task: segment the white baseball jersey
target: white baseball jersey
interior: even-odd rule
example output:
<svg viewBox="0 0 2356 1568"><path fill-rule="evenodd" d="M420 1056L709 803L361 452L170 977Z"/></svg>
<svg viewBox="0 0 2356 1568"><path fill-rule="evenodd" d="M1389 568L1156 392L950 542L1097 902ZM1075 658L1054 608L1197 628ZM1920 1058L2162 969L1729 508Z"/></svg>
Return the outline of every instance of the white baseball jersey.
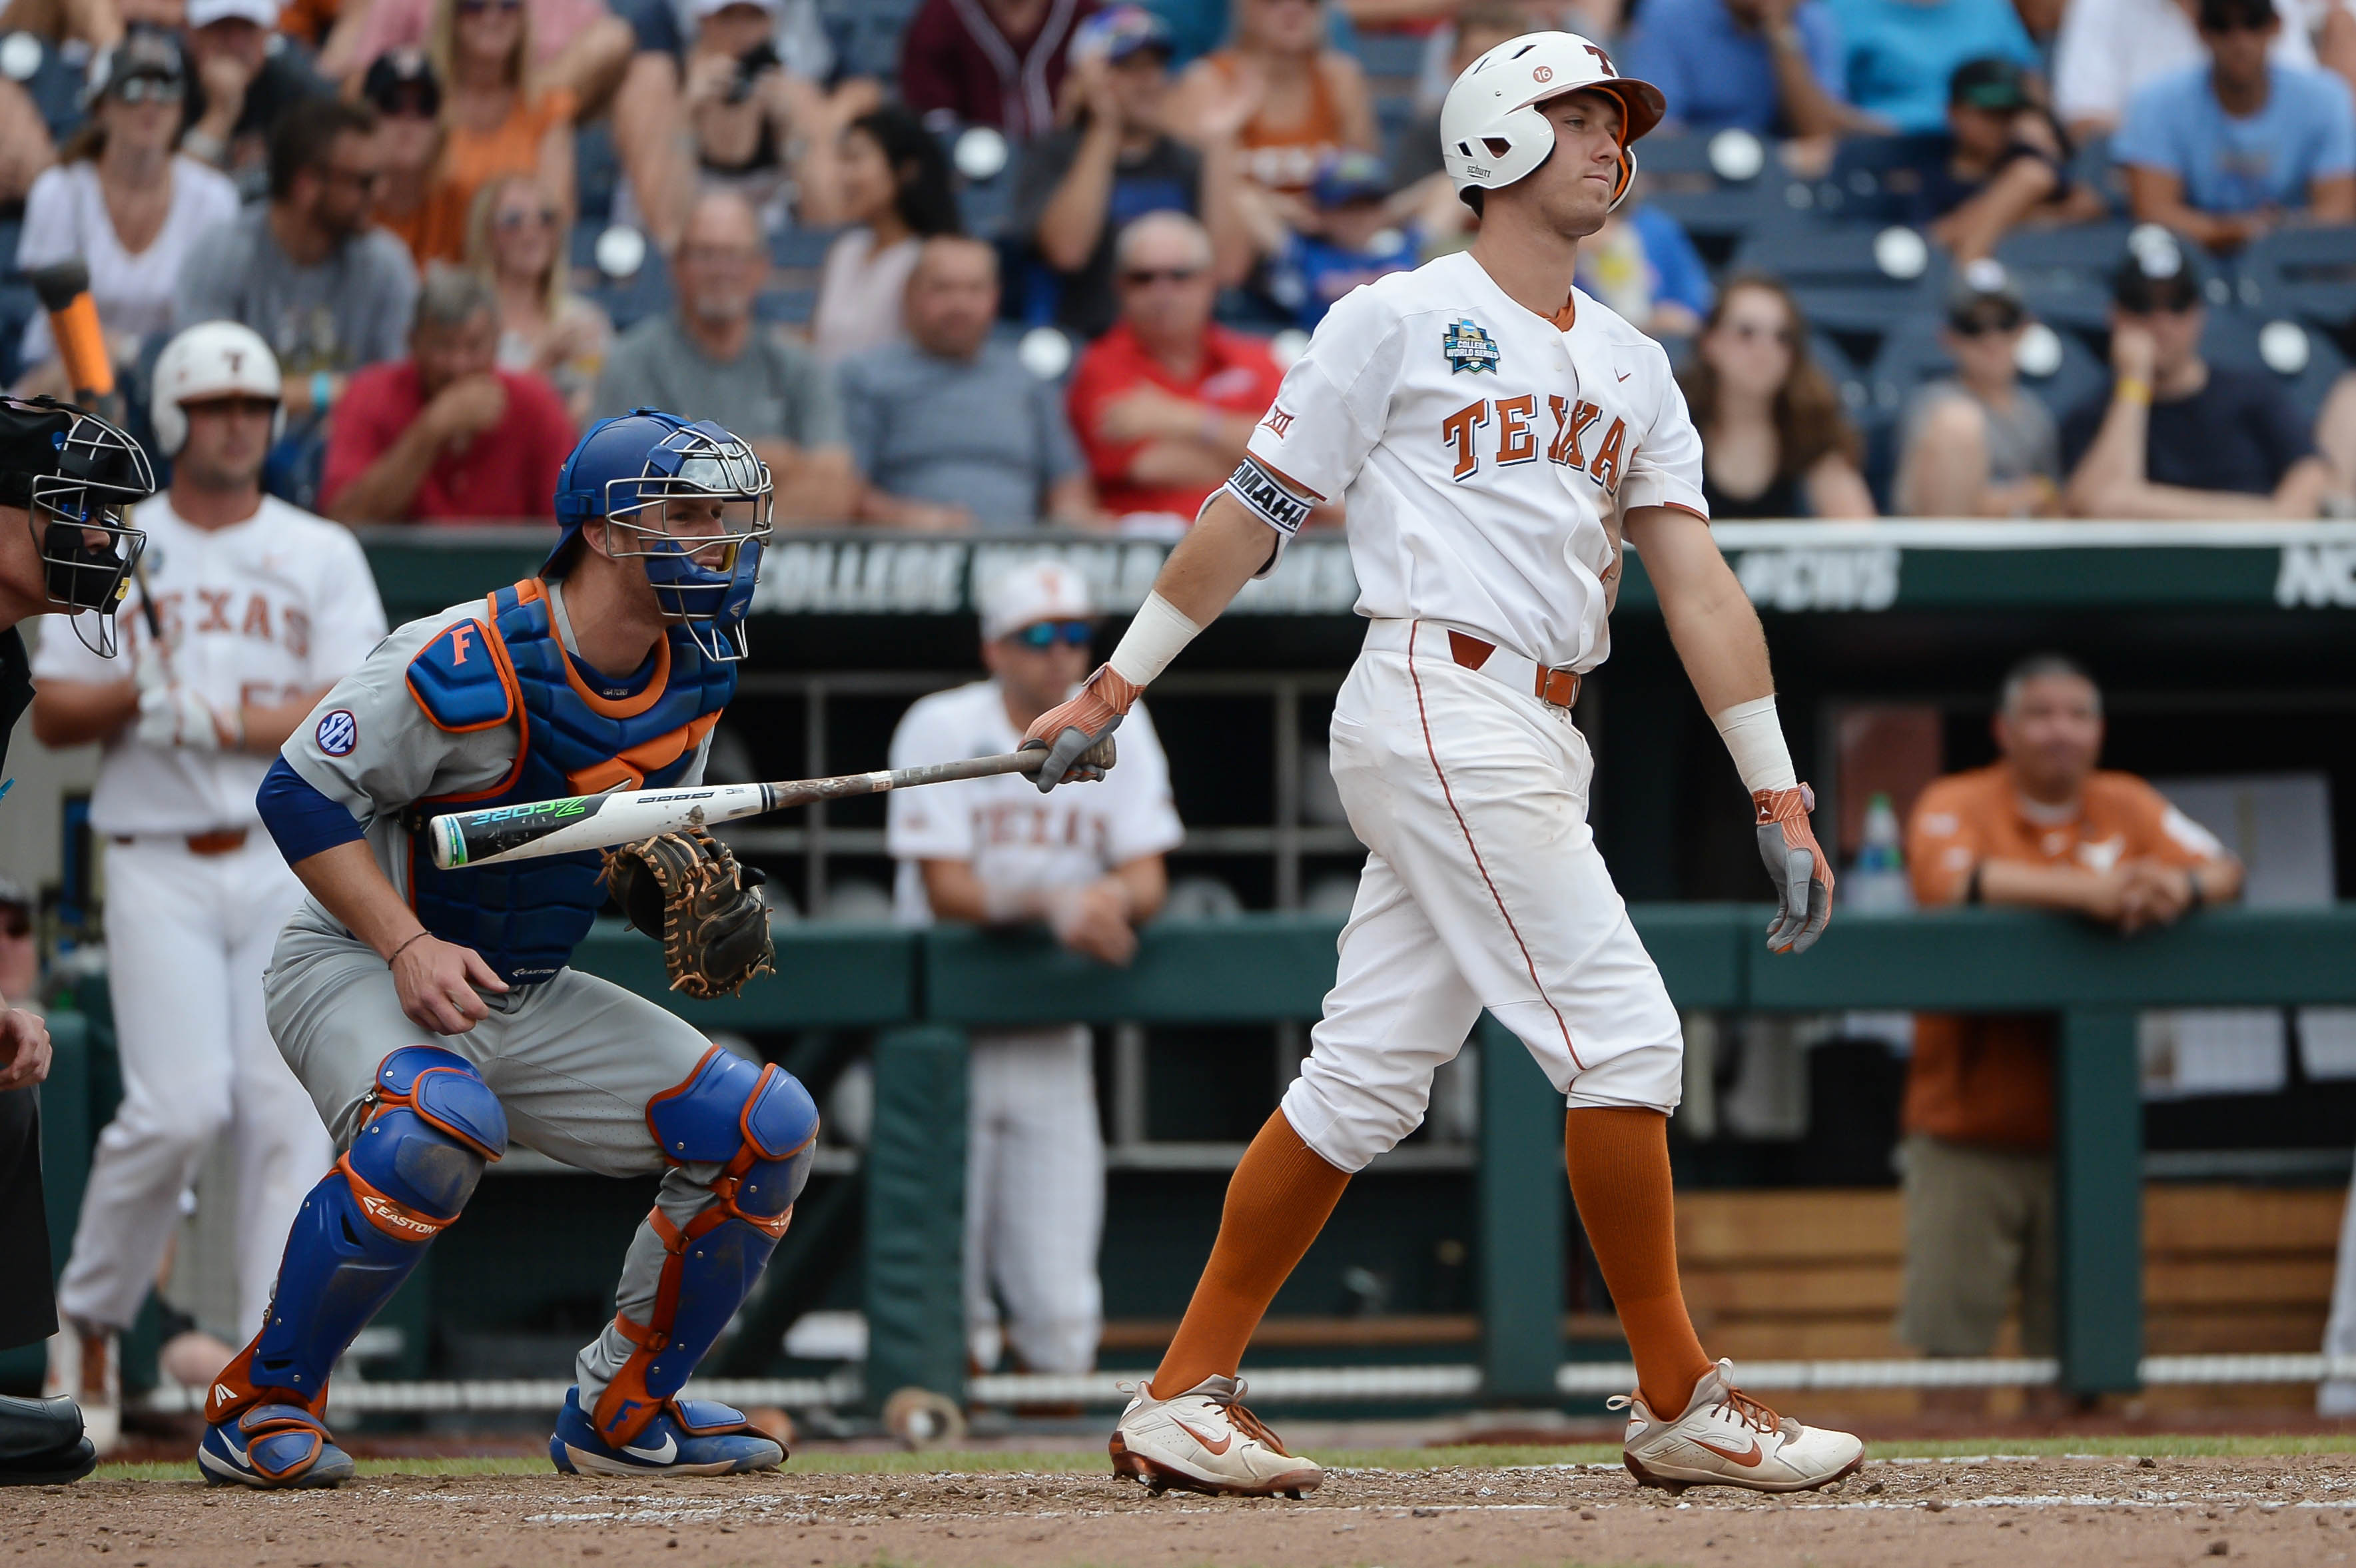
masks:
<svg viewBox="0 0 2356 1568"><path fill-rule="evenodd" d="M1708 516L1702 491L1702 446L1663 349L1607 307L1577 289L1556 319L1539 317L1508 296L1468 251L1360 286L1333 306L1289 371L1229 489L1280 532L1290 534L1314 501L1344 498L1360 615L1377 619L1428 619L1478 634L1547 666L1590 670L1609 654L1606 590L1615 554L1607 521L1614 509L1669 505Z"/></svg>
<svg viewBox="0 0 2356 1568"><path fill-rule="evenodd" d="M967 860L983 883L1020 890L1090 883L1122 863L1178 847L1184 835L1170 793L1167 761L1142 703L1125 718L1118 733L1119 761L1103 780L1041 793L1027 778L1010 774L893 792L887 798L887 850L900 862L895 887L896 915L905 924L930 924L931 913L917 860ZM889 766L894 768L1013 751L1022 742L995 682L983 681L923 697L905 714L891 740Z"/></svg>
<svg viewBox="0 0 2356 1568"><path fill-rule="evenodd" d="M173 678L223 711L240 703L268 704L333 683L357 667L386 633L386 617L362 549L349 531L268 496L252 519L210 532L189 525L174 511L166 493L136 506L130 521L148 533L142 564L164 635ZM104 834L193 833L259 824L254 797L273 757L146 746L123 736L107 743L91 805L91 825ZM44 636L33 666L36 680L108 683L131 678L136 660L154 658L136 586L117 617L124 653L112 660L100 658L61 627Z"/></svg>

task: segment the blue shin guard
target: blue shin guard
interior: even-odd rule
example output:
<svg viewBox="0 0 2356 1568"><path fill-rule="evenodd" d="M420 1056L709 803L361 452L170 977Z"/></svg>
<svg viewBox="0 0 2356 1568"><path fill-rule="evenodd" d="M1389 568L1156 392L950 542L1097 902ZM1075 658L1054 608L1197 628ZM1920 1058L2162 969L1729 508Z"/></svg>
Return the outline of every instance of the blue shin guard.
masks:
<svg viewBox="0 0 2356 1568"><path fill-rule="evenodd" d="M615 1326L635 1348L590 1411L589 1425L604 1443L618 1449L629 1445L668 1409L678 1418L674 1397L743 1302L789 1222L791 1208L809 1176L818 1127L818 1112L804 1086L776 1067L758 1068L715 1047L683 1085L651 1102L647 1117L665 1160L672 1164L719 1164L723 1170L710 1185L717 1200L681 1229L655 1208L648 1221L668 1249L649 1320L642 1325L617 1314Z"/></svg>

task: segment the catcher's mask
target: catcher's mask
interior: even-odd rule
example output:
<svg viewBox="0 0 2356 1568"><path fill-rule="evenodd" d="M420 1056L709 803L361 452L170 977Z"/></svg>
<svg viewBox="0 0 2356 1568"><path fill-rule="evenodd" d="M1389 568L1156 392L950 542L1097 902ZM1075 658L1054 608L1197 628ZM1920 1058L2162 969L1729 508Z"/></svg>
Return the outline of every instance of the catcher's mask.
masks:
<svg viewBox="0 0 2356 1568"><path fill-rule="evenodd" d="M137 442L105 419L45 397L32 400L0 399L0 505L22 508L43 568L43 588L50 604L94 615L72 618L78 638L102 657L112 657L118 647L113 615L127 592L132 571L145 542L145 533L123 521L126 509L152 494L156 487L148 459Z"/></svg>
<svg viewBox="0 0 2356 1568"><path fill-rule="evenodd" d="M608 523L607 552L617 559L640 559L664 614L681 624L706 657L734 661L747 653L746 620L771 521L773 485L769 468L737 437L712 421L688 422L651 409L639 409L593 427L568 459L557 487L558 519L566 531L550 559L552 566L587 521L601 517Z"/></svg>

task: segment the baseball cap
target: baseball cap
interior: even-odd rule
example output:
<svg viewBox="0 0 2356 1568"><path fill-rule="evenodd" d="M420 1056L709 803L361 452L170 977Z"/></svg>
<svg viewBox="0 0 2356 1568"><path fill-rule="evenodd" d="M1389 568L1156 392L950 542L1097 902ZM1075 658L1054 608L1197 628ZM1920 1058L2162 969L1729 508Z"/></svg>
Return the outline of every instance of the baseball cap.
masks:
<svg viewBox="0 0 2356 1568"><path fill-rule="evenodd" d="M2008 112L2028 107L2031 102L2025 72L2017 63L2001 58L1988 57L1972 59L1956 68L1950 77L1948 99L1950 106L1964 106L1994 112Z"/></svg>
<svg viewBox="0 0 2356 1568"><path fill-rule="evenodd" d="M1309 190L1313 202L1320 207L1336 207L1355 201L1381 199L1390 194L1391 183L1388 169L1380 157L1363 150L1350 149L1330 153L1323 159Z"/></svg>
<svg viewBox="0 0 2356 1568"><path fill-rule="evenodd" d="M751 4L773 16L779 13L781 0L689 0L688 10L691 19L701 22L734 5Z"/></svg>
<svg viewBox="0 0 2356 1568"><path fill-rule="evenodd" d="M391 50L378 57L367 70L362 87L363 98L383 114L411 113L429 118L438 115L442 96L440 84L428 58L422 49L411 48Z"/></svg>
<svg viewBox="0 0 2356 1568"><path fill-rule="evenodd" d="M2147 314L2155 310L2182 311L2201 303L2201 283L2190 253L2174 234L2156 224L2145 224L2130 232L2126 255L2113 275L2113 295L2115 306L2132 314Z"/></svg>
<svg viewBox="0 0 2356 1568"><path fill-rule="evenodd" d="M1059 560L1045 558L1027 562L1001 572L984 585L979 596L983 639L991 642L1042 620L1092 618L1096 614L1086 582L1076 571Z"/></svg>
<svg viewBox="0 0 2356 1568"><path fill-rule="evenodd" d="M141 77L185 84L187 75L185 56L177 39L171 34L148 27L135 27L93 60L81 99L86 109L127 81Z"/></svg>
<svg viewBox="0 0 2356 1568"><path fill-rule="evenodd" d="M2228 30L2237 24L2254 28L2264 28L2276 20L2278 12L2271 0L2201 0L2198 6L2198 25L2201 30L2216 32Z"/></svg>
<svg viewBox="0 0 2356 1568"><path fill-rule="evenodd" d="M1145 49L1158 50L1166 59L1175 52L1173 36L1168 26L1159 16L1139 5L1122 4L1094 14L1075 29L1068 56L1075 60L1100 59L1117 64Z"/></svg>
<svg viewBox="0 0 2356 1568"><path fill-rule="evenodd" d="M281 11L280 0L187 0L186 11L187 26L193 31L220 20L237 18L247 20L266 30L275 30Z"/></svg>
<svg viewBox="0 0 2356 1568"><path fill-rule="evenodd" d="M2028 315L2022 293L2001 263L1983 257L1965 264L1948 291L1945 306L1948 324L1962 330L1991 325L2005 328L2019 325Z"/></svg>

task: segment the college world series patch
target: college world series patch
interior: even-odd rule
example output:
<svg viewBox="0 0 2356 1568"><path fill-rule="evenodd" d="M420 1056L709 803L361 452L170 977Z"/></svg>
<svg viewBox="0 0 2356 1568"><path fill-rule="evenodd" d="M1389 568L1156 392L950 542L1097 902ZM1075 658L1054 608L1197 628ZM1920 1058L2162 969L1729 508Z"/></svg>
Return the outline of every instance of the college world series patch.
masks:
<svg viewBox="0 0 2356 1568"><path fill-rule="evenodd" d="M1451 365L1451 372L1494 372L1498 367L1499 350L1494 340L1484 329L1469 319L1461 318L1446 328L1443 338L1443 354Z"/></svg>
<svg viewBox="0 0 2356 1568"><path fill-rule="evenodd" d="M330 712L319 720L315 732L316 743L323 753L338 757L349 755L357 742L357 721L351 711L337 709Z"/></svg>

